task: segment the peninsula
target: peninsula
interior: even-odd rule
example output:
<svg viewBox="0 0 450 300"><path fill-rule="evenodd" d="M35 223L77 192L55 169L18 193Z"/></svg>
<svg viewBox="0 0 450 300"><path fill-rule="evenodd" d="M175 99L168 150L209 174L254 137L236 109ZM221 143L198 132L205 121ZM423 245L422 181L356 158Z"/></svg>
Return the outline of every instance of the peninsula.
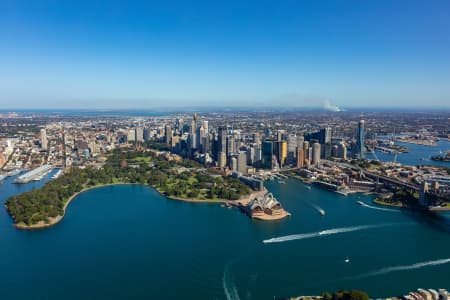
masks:
<svg viewBox="0 0 450 300"><path fill-rule="evenodd" d="M101 168L73 168L63 176L47 183L44 187L9 198L5 205L9 213L14 220L17 229L35 229L49 227L61 221L70 202L83 191L108 185L123 184L142 184L151 186L163 195L171 199L194 202L209 203L219 203L230 202L251 196L251 189L239 180L231 177L213 173L196 162L188 159L168 160L153 150L149 150L140 152L130 148L116 150L109 154L105 163Z"/></svg>

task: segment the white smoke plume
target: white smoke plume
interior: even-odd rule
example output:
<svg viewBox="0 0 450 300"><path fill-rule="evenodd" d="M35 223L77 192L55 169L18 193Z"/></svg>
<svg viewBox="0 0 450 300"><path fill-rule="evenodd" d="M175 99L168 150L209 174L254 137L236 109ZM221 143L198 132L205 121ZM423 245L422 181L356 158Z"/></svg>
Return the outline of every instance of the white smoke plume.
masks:
<svg viewBox="0 0 450 300"><path fill-rule="evenodd" d="M330 101L329 100L325 100L324 103L324 109L328 111L337 112L343 111L337 106L333 105L332 105Z"/></svg>

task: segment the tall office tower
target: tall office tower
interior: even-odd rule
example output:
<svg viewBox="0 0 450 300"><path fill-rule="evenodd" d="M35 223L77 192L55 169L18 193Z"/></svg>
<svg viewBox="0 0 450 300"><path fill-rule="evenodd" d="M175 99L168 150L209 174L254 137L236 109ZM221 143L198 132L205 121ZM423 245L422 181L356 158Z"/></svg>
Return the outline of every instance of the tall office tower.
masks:
<svg viewBox="0 0 450 300"><path fill-rule="evenodd" d="M272 165L273 147L273 142L271 141L264 141L262 144L262 167L265 169L272 169Z"/></svg>
<svg viewBox="0 0 450 300"><path fill-rule="evenodd" d="M175 131L177 131L181 134L183 130L183 119L181 118L177 118L175 121Z"/></svg>
<svg viewBox="0 0 450 300"><path fill-rule="evenodd" d="M255 153L254 158L254 163L257 163L261 161L262 159L261 144L256 144L258 145L255 145L254 149Z"/></svg>
<svg viewBox="0 0 450 300"><path fill-rule="evenodd" d="M267 126L264 131L265 139L269 138L271 135L271 131L270 126Z"/></svg>
<svg viewBox="0 0 450 300"><path fill-rule="evenodd" d="M253 165L255 161L255 149L253 145L248 148L246 154L247 152L247 164L249 165Z"/></svg>
<svg viewBox="0 0 450 300"><path fill-rule="evenodd" d="M237 160L237 171L240 173L245 174L243 175L247 174L247 155L245 151L240 151Z"/></svg>
<svg viewBox="0 0 450 300"><path fill-rule="evenodd" d="M304 140L305 140L303 135L297 135L297 143L298 147L301 147L303 144Z"/></svg>
<svg viewBox="0 0 450 300"><path fill-rule="evenodd" d="M317 165L320 163L321 146L320 143L316 142L313 145L312 160L312 164Z"/></svg>
<svg viewBox="0 0 450 300"><path fill-rule="evenodd" d="M133 142L136 141L136 130L134 129L130 129L128 132L127 136L127 140L128 144L129 142Z"/></svg>
<svg viewBox="0 0 450 300"><path fill-rule="evenodd" d="M41 129L40 130L40 138L41 148L43 149L47 149L48 145L47 134L46 135L46 130L47 129L43 128Z"/></svg>
<svg viewBox="0 0 450 300"><path fill-rule="evenodd" d="M347 148L345 144L344 143L340 143L338 146L338 156L337 156L338 158L347 159Z"/></svg>
<svg viewBox="0 0 450 300"><path fill-rule="evenodd" d="M232 172L237 172L238 169L236 168L238 168L237 161L236 157L232 157L230 161L231 163L231 168Z"/></svg>
<svg viewBox="0 0 450 300"><path fill-rule="evenodd" d="M196 117L193 121L192 119L191 125L189 128L189 148L192 149L197 149L197 142Z"/></svg>
<svg viewBox="0 0 450 300"><path fill-rule="evenodd" d="M277 141L282 141L283 133L283 131L279 130L277 132Z"/></svg>
<svg viewBox="0 0 450 300"><path fill-rule="evenodd" d="M238 135L234 137L234 152L237 153L239 152L241 143L240 136L241 135Z"/></svg>
<svg viewBox="0 0 450 300"><path fill-rule="evenodd" d="M336 157L337 158L339 154L338 145L333 145L331 151L331 155L332 157Z"/></svg>
<svg viewBox="0 0 450 300"><path fill-rule="evenodd" d="M288 153L288 146L287 141L281 141L277 142L278 149L277 154L278 157L277 157L280 167L283 167L285 164Z"/></svg>
<svg viewBox="0 0 450 300"><path fill-rule="evenodd" d="M202 126L204 129L204 135L209 134L209 122L207 120L203 120L202 122Z"/></svg>
<svg viewBox="0 0 450 300"><path fill-rule="evenodd" d="M211 145L209 135L204 135L206 136L202 137L202 144L201 142L202 148L202 153L204 154L209 153L211 149Z"/></svg>
<svg viewBox="0 0 450 300"><path fill-rule="evenodd" d="M144 141L149 141L151 136L151 132L150 128L144 128L143 137L144 137Z"/></svg>
<svg viewBox="0 0 450 300"><path fill-rule="evenodd" d="M218 167L221 168L225 168L227 163L226 154L225 152L219 152L218 155Z"/></svg>
<svg viewBox="0 0 450 300"><path fill-rule="evenodd" d="M144 141L143 128L141 127L136 127L135 130L135 138L137 142L142 142Z"/></svg>
<svg viewBox="0 0 450 300"><path fill-rule="evenodd" d="M234 150L235 144L234 137L232 136L228 136L227 139L227 146L226 151L227 157L230 157L234 152L235 154L235 148Z"/></svg>
<svg viewBox="0 0 450 300"><path fill-rule="evenodd" d="M256 132L252 134L253 143L258 144L256 145L260 145L261 144L260 135L258 132Z"/></svg>
<svg viewBox="0 0 450 300"><path fill-rule="evenodd" d="M197 144L199 149L200 147L200 150L203 146L202 141L203 143L203 138L205 134L205 131L202 124L197 130Z"/></svg>
<svg viewBox="0 0 450 300"><path fill-rule="evenodd" d="M310 163L309 156L309 143L308 141L304 141L303 143L303 147L305 158L305 163L309 164Z"/></svg>
<svg viewBox="0 0 450 300"><path fill-rule="evenodd" d="M172 138L173 134L172 131L172 127L170 125L166 125L165 128L165 141L169 146L171 143Z"/></svg>
<svg viewBox="0 0 450 300"><path fill-rule="evenodd" d="M326 144L331 143L332 135L332 128L330 127L325 127L323 130L322 128L323 132L323 144Z"/></svg>
<svg viewBox="0 0 450 300"><path fill-rule="evenodd" d="M364 139L365 121L362 119L361 118L358 124L357 139L356 144L356 148L354 153L355 157L359 158L361 159L365 157L365 144Z"/></svg>
<svg viewBox="0 0 450 300"><path fill-rule="evenodd" d="M218 136L218 152L222 152L226 154L227 150L227 132L226 127L219 127Z"/></svg>
<svg viewBox="0 0 450 300"><path fill-rule="evenodd" d="M297 150L297 166L298 168L302 168L304 165L304 151L302 147L298 147Z"/></svg>
<svg viewBox="0 0 450 300"><path fill-rule="evenodd" d="M288 153L292 153L294 157L295 155L298 144L297 146L297 136L293 134L289 134L287 139L288 145Z"/></svg>

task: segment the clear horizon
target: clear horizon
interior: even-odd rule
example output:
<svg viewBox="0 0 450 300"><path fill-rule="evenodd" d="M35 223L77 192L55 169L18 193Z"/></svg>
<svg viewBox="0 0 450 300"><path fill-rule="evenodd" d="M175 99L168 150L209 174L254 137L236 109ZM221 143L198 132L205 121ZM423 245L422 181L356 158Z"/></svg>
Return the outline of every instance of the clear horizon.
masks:
<svg viewBox="0 0 450 300"><path fill-rule="evenodd" d="M189 2L149 3L134 1L123 3L116 1L105 3L93 1L61 2L47 1L2 3L0 11L0 105L2 109L142 109L190 107L222 107L277 106L307 108L400 108L450 108L450 3L446 1L389 1L365 2L345 1L259 2L255 1L216 3L196 1Z"/></svg>

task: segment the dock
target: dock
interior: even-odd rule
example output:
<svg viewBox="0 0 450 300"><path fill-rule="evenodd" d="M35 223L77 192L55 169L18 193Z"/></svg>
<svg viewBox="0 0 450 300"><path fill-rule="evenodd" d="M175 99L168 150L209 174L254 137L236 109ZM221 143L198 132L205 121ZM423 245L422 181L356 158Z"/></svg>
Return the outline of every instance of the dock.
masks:
<svg viewBox="0 0 450 300"><path fill-rule="evenodd" d="M18 177L17 178L13 183L22 184L28 183L32 181L36 181L40 180L48 173L53 169L53 165L46 164L24 174Z"/></svg>

